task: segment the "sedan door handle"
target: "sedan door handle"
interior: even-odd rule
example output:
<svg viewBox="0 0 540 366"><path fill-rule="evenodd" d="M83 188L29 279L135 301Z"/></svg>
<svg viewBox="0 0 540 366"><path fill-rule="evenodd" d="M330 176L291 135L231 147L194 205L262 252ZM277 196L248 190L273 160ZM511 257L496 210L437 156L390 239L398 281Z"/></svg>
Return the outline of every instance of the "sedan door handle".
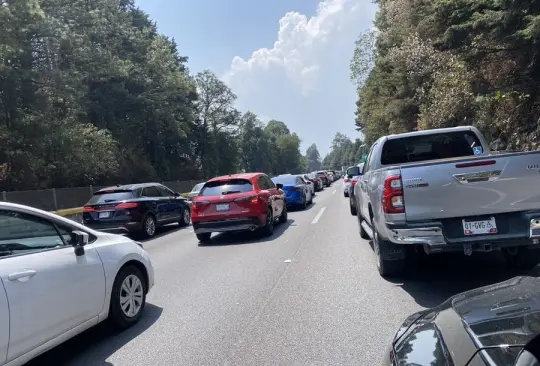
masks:
<svg viewBox="0 0 540 366"><path fill-rule="evenodd" d="M34 270L25 270L27 271L23 271L14 273L8 275L8 279L11 281L15 281L18 280L22 282L29 279L37 274L38 273Z"/></svg>

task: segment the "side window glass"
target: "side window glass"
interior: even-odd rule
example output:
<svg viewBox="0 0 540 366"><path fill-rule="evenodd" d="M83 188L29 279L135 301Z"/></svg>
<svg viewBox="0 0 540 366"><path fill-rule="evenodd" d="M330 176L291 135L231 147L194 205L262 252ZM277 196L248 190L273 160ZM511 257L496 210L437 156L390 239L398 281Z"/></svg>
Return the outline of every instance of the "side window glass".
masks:
<svg viewBox="0 0 540 366"><path fill-rule="evenodd" d="M265 190L269 189L268 185L263 176L259 176L257 179L257 181L258 185L261 190Z"/></svg>
<svg viewBox="0 0 540 366"><path fill-rule="evenodd" d="M53 223L44 219L34 216L7 210L0 210L0 258L13 255L20 255L38 252L49 249L63 247L66 245Z"/></svg>
<svg viewBox="0 0 540 366"><path fill-rule="evenodd" d="M265 180L267 185L268 185L269 189L275 189L276 187L273 181L267 176L263 176L264 180Z"/></svg>
<svg viewBox="0 0 540 366"><path fill-rule="evenodd" d="M156 188L159 192L162 197L170 197L174 196L174 194L171 190L164 186L157 186Z"/></svg>
<svg viewBox="0 0 540 366"><path fill-rule="evenodd" d="M370 149L370 150L366 159L366 161L364 165L364 174L369 171L370 167L370 163L373 151L376 144L374 144Z"/></svg>
<svg viewBox="0 0 540 366"><path fill-rule="evenodd" d="M154 185L149 187L145 187L142 192L142 196L145 197L161 197L161 194Z"/></svg>
<svg viewBox="0 0 540 366"><path fill-rule="evenodd" d="M71 233L75 230L80 230L80 229L67 226L68 225L56 224L56 227L61 237L63 238L65 243L70 246L76 244L72 242ZM95 242L94 241L98 238L93 235L88 233L89 235L89 243Z"/></svg>

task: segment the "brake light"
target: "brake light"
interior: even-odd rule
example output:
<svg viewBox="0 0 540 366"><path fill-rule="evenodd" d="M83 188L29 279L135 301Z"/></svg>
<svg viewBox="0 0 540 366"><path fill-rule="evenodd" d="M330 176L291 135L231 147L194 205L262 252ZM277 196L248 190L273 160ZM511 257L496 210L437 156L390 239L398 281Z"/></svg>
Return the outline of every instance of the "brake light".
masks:
<svg viewBox="0 0 540 366"><path fill-rule="evenodd" d="M241 197L234 200L234 202L240 203L257 204L259 201L259 196L249 196L245 197Z"/></svg>
<svg viewBox="0 0 540 366"><path fill-rule="evenodd" d="M350 181L349 178L344 178L344 182L346 183Z"/></svg>
<svg viewBox="0 0 540 366"><path fill-rule="evenodd" d="M358 180L359 179L352 179L351 182L351 186L353 187L357 184Z"/></svg>
<svg viewBox="0 0 540 366"><path fill-rule="evenodd" d="M83 212L95 212L95 209L93 207L89 206L85 206L87 205L83 206Z"/></svg>
<svg viewBox="0 0 540 366"><path fill-rule="evenodd" d="M121 203L115 206L115 209L132 209L138 207L139 204L135 202L124 202L126 203Z"/></svg>
<svg viewBox="0 0 540 366"><path fill-rule="evenodd" d="M401 213L405 212L402 183L400 175L393 175L385 179L382 197L382 201L381 201L384 213L394 214Z"/></svg>
<svg viewBox="0 0 540 366"><path fill-rule="evenodd" d="M483 161L479 161L467 163L463 163L457 164L454 166L457 168L459 168L475 167L482 166L492 165L496 164L496 161L494 160L485 160Z"/></svg>

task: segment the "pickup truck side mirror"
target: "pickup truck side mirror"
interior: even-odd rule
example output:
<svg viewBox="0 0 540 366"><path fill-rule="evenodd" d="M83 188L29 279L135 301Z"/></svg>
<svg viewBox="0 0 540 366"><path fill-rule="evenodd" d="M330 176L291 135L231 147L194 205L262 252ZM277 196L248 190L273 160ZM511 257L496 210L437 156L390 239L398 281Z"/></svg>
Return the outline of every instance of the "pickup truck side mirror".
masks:
<svg viewBox="0 0 540 366"><path fill-rule="evenodd" d="M70 235L71 239L71 245L74 247L76 256L81 256L85 254L84 246L88 244L89 240L89 234L81 231L72 231Z"/></svg>

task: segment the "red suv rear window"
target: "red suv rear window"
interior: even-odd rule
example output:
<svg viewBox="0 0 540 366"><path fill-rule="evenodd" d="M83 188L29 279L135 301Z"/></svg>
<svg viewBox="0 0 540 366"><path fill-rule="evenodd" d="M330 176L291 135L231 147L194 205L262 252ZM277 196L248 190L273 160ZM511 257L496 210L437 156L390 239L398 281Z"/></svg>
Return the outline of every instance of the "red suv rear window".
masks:
<svg viewBox="0 0 540 366"><path fill-rule="evenodd" d="M249 180L245 179L229 179L231 180L212 181L205 184L199 195L202 196L219 196L228 194L241 193L245 193L253 191L253 186Z"/></svg>

